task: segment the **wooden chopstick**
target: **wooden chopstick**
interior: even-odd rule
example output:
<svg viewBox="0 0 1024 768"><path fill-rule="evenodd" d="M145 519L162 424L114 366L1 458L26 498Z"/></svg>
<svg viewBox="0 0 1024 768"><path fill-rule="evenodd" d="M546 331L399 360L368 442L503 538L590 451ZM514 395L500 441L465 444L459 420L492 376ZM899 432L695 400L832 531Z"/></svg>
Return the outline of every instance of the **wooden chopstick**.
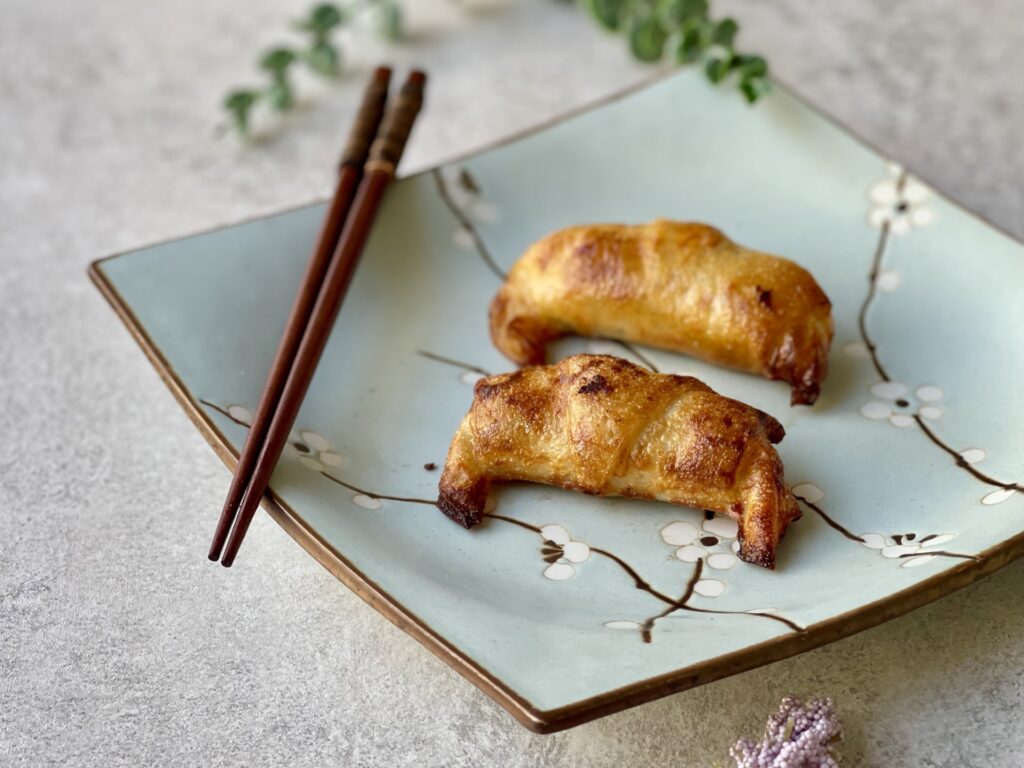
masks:
<svg viewBox="0 0 1024 768"><path fill-rule="evenodd" d="M253 472L302 338L352 204L373 141L377 133L384 110L391 74L391 68L381 67L376 69L368 83L339 164L337 184L312 255L303 276L245 442L241 452L207 557L214 562L219 559L237 510Z"/></svg>
<svg viewBox="0 0 1024 768"><path fill-rule="evenodd" d="M251 478L243 496L231 533L222 555L221 564L229 568L233 562L286 443L352 278L371 229L383 195L392 179L422 102L426 75L415 70L409 76L396 99L389 104L378 136L372 145L351 213L345 223L337 249L331 262L273 416Z"/></svg>

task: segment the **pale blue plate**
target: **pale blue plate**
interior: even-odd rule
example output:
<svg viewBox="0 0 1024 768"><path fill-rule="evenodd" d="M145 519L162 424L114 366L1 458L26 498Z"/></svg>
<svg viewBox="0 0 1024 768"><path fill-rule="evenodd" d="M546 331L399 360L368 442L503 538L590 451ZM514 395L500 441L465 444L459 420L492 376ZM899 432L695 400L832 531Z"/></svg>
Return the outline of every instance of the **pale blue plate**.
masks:
<svg viewBox="0 0 1024 768"><path fill-rule="evenodd" d="M391 191L301 413L291 448L274 476L272 513L328 568L534 729L549 732L819 645L910 610L1006 563L1024 549L1024 399L1018 395L1024 375L1024 249L861 144L781 88L754 109L690 71L459 164L404 180ZM790 408L788 387L653 349L629 351L614 343L576 339L557 346L557 355L588 349L638 358L664 371L688 373L781 419L788 435L779 447L788 479L805 502L805 514L782 542L776 573L738 562L732 554L736 526L698 511L524 485L498 489L496 514L527 524L497 519L465 532L430 504L452 435L470 403L475 372L511 369L489 341L486 316L498 277L530 243L554 229L584 222L643 222L658 217L711 222L743 245L787 256L811 270L833 301L836 332L829 377L817 406ZM316 205L105 260L92 273L223 456L238 450L325 207Z"/></svg>

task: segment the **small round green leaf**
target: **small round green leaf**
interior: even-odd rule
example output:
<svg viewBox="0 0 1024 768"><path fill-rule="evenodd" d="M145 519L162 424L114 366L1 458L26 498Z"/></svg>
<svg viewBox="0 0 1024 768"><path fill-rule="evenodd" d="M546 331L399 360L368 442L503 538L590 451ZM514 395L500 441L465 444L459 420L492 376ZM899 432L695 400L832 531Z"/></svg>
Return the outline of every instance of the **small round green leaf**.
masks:
<svg viewBox="0 0 1024 768"><path fill-rule="evenodd" d="M725 47L731 47L738 30L738 25L732 18L727 18L714 25L711 35L711 40L713 44L721 45Z"/></svg>
<svg viewBox="0 0 1024 768"><path fill-rule="evenodd" d="M699 27L695 25L688 27L683 34L676 51L676 59L681 63L691 63L699 60L705 48L706 43Z"/></svg>
<svg viewBox="0 0 1024 768"><path fill-rule="evenodd" d="M331 4L321 4L313 8L308 16L294 23L295 28L313 33L317 38L322 38L329 34L335 27L347 23L350 14L347 9Z"/></svg>
<svg viewBox="0 0 1024 768"><path fill-rule="evenodd" d="M309 23L311 27L321 30L329 30L343 23L346 19L346 15L342 9L334 4L324 3L314 7L310 15Z"/></svg>
<svg viewBox="0 0 1024 768"><path fill-rule="evenodd" d="M247 110L253 106L259 98L259 92L247 89L238 89L228 93L224 100L223 104L226 109L233 111L242 111Z"/></svg>
<svg viewBox="0 0 1024 768"><path fill-rule="evenodd" d="M768 69L767 63L764 58L757 56L738 56L734 58L733 66L740 74L742 78L755 77L762 78L767 75Z"/></svg>
<svg viewBox="0 0 1024 768"><path fill-rule="evenodd" d="M602 26L611 31L619 29L625 4L624 0L580 0L580 2Z"/></svg>
<svg viewBox="0 0 1024 768"><path fill-rule="evenodd" d="M227 94L223 103L224 108L231 114L232 121L235 128L241 136L248 136L249 118L251 110L260 98L259 92L247 89L238 89Z"/></svg>
<svg viewBox="0 0 1024 768"><path fill-rule="evenodd" d="M728 59L715 57L708 60L705 66L706 75L712 83L719 83L728 75L730 68Z"/></svg>
<svg viewBox="0 0 1024 768"><path fill-rule="evenodd" d="M260 60L260 66L264 69L276 75L283 73L296 59L296 54L288 48L280 47L268 51Z"/></svg>
<svg viewBox="0 0 1024 768"><path fill-rule="evenodd" d="M629 38L630 47L634 56L641 61L648 62L655 62L661 59L668 36L668 32L658 19L654 17L647 17L634 20L630 25Z"/></svg>
<svg viewBox="0 0 1024 768"><path fill-rule="evenodd" d="M740 89L748 103L754 103L771 90L771 82L765 77L754 77L744 77L740 83Z"/></svg>

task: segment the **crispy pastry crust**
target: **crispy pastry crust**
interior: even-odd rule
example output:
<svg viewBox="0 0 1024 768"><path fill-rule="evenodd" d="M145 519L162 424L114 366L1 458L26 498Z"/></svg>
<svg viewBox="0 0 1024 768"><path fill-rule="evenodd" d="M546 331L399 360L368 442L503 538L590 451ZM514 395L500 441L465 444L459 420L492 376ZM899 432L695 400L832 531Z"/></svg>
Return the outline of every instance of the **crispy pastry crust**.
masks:
<svg viewBox="0 0 1024 768"><path fill-rule="evenodd" d="M439 487L439 508L467 529L481 523L491 481L527 481L560 486L590 494L652 499L729 514L739 522L740 557L748 562L774 569L777 545L790 522L801 516L798 503L784 480L782 462L772 445L785 437L781 424L768 414L718 394L696 378L654 373L611 356L575 355L555 365L532 367L483 379L476 384L474 402L453 439Z"/></svg>
<svg viewBox="0 0 1024 768"><path fill-rule="evenodd" d="M534 244L516 263L490 306L490 332L495 345L518 365L544 364L546 343L567 333L613 338L666 348L791 384L793 404L813 404L826 375L832 332L831 303L809 272L789 260L739 247L718 230L702 224L658 220L642 226L600 225L574 227L554 233Z"/></svg>

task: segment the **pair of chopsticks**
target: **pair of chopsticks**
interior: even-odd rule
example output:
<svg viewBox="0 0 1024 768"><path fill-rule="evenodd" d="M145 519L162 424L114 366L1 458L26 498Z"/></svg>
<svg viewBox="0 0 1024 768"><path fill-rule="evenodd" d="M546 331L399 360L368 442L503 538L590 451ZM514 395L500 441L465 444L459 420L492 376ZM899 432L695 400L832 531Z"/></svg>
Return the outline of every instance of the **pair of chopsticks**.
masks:
<svg viewBox="0 0 1024 768"><path fill-rule="evenodd" d="M209 552L209 559L231 567L287 440L372 227L383 194L394 177L397 166L422 103L426 75L414 70L391 103L386 99L392 70L378 67L368 84L340 163L336 190L296 297L235 471Z"/></svg>

